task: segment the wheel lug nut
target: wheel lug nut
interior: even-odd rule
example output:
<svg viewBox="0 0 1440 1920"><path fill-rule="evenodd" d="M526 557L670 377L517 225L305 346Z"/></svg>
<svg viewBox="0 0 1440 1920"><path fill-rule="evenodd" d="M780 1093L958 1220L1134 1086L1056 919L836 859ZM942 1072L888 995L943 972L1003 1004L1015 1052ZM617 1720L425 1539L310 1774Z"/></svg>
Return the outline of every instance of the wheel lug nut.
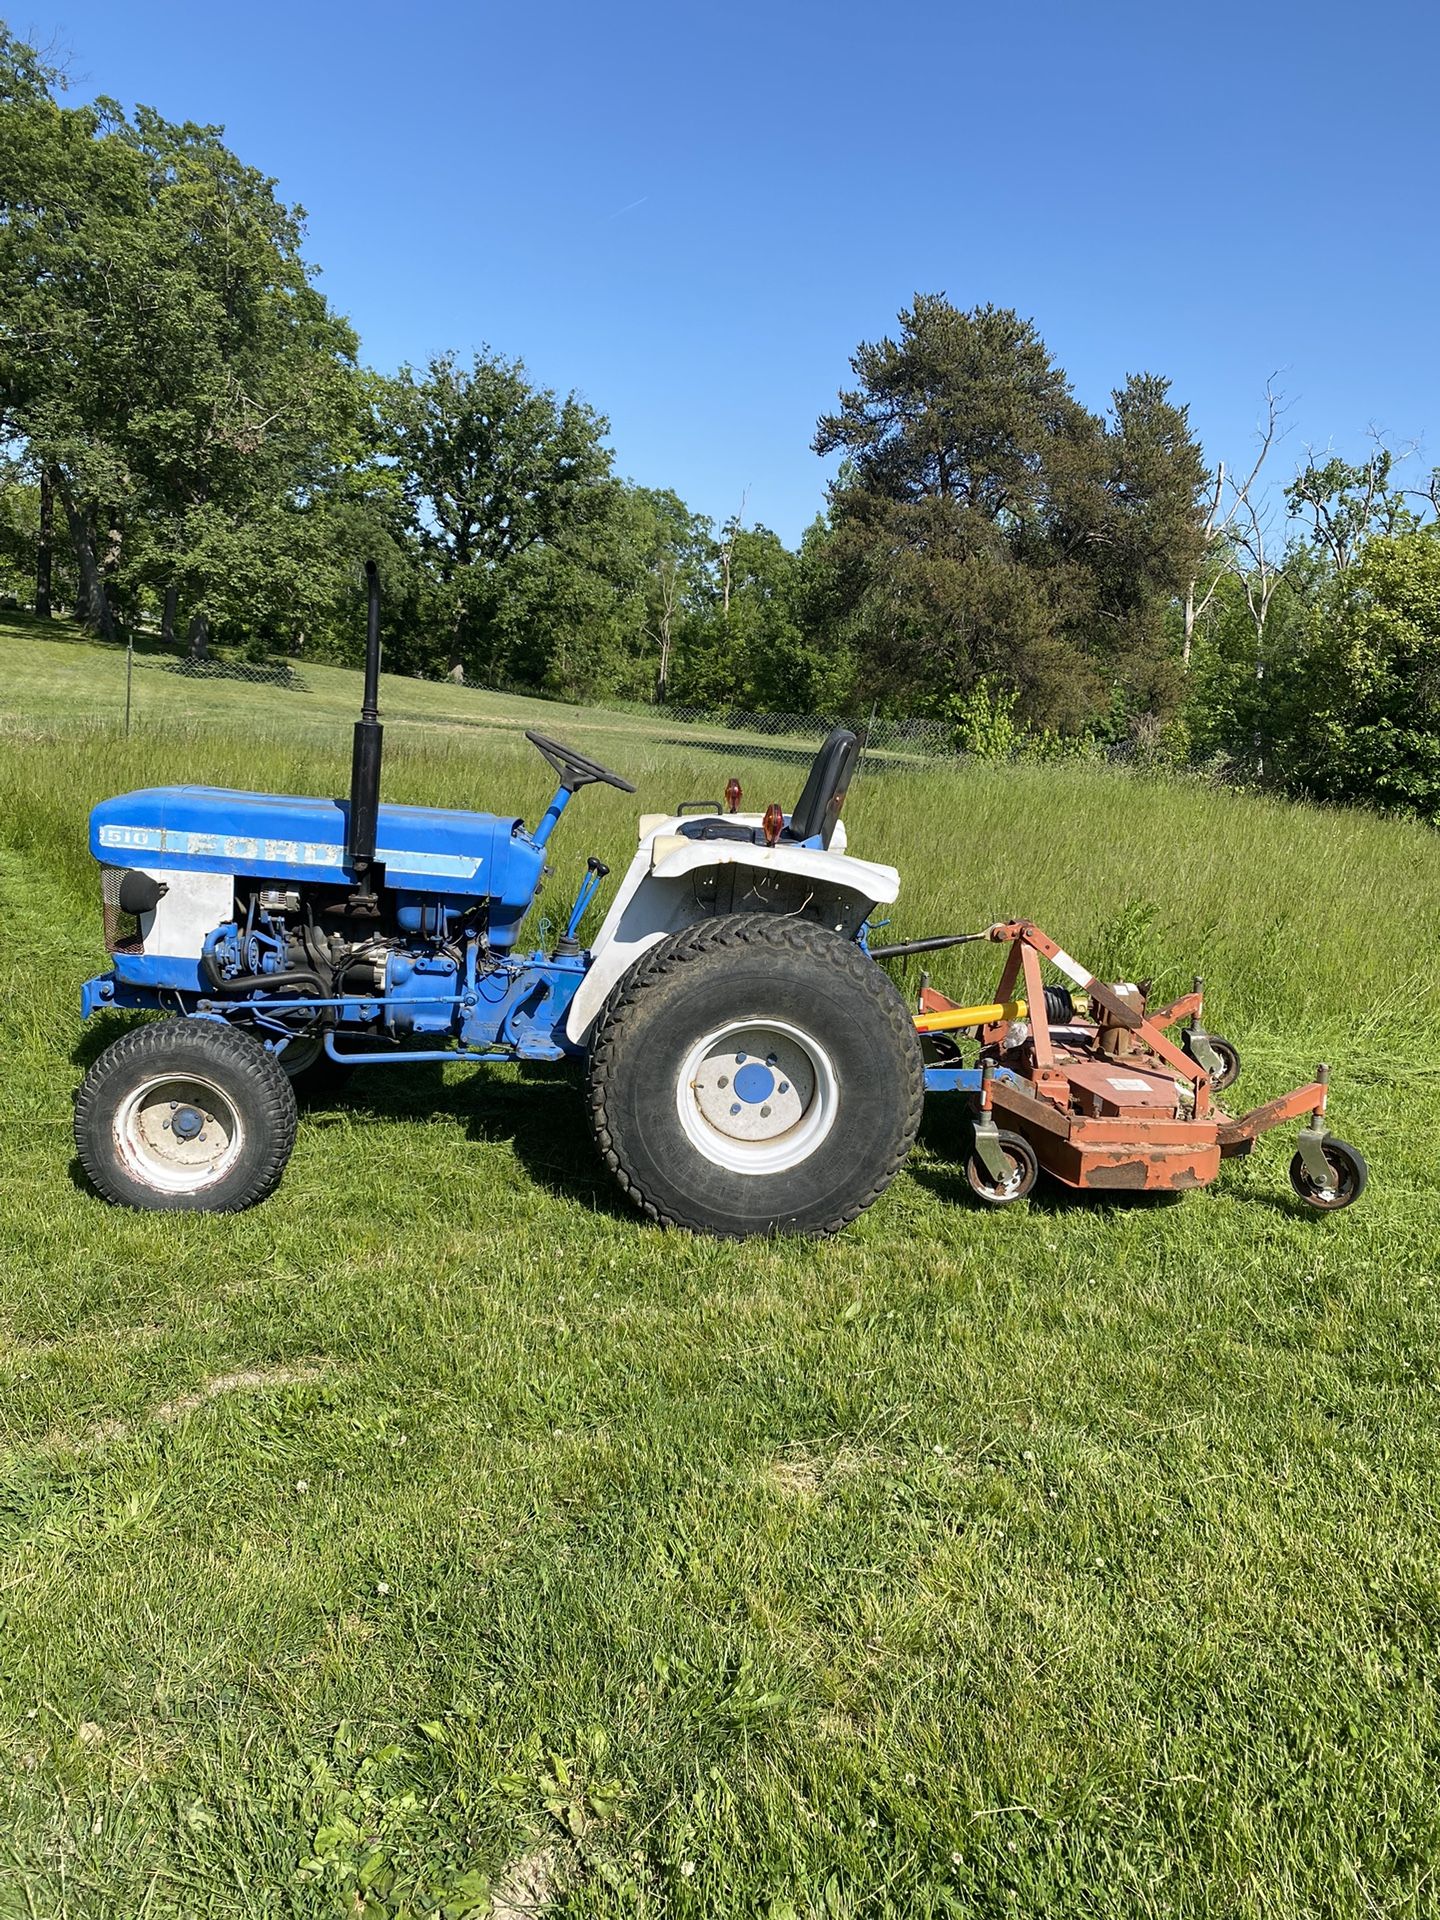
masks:
<svg viewBox="0 0 1440 1920"><path fill-rule="evenodd" d="M773 1051L766 1055L766 1064L773 1067L777 1063L778 1055Z"/></svg>
<svg viewBox="0 0 1440 1920"><path fill-rule="evenodd" d="M737 1064L743 1064L748 1056L743 1052L738 1052L735 1057Z"/></svg>
<svg viewBox="0 0 1440 1920"><path fill-rule="evenodd" d="M770 1118L772 1110L769 1105L763 1105L760 1110L760 1114L762 1118Z"/></svg>
<svg viewBox="0 0 1440 1920"><path fill-rule="evenodd" d="M778 1091L782 1094L789 1092L789 1083L781 1080Z"/></svg>
<svg viewBox="0 0 1440 1920"><path fill-rule="evenodd" d="M722 1090L727 1087L729 1083L729 1079L728 1075L721 1075L718 1079L717 1085Z"/></svg>
<svg viewBox="0 0 1440 1920"><path fill-rule="evenodd" d="M732 1116L739 1114L741 1110L740 1103L733 1103L730 1108L730 1112Z"/></svg>

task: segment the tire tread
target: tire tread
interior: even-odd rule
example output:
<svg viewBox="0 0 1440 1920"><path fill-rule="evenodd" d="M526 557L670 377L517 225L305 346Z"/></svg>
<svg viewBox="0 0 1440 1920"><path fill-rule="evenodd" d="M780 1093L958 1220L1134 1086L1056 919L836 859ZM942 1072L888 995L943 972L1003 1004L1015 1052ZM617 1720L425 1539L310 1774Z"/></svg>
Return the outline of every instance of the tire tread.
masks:
<svg viewBox="0 0 1440 1920"><path fill-rule="evenodd" d="M607 1102L617 1063L623 1066L628 1041L627 1026L646 992L663 978L718 950L786 947L820 966L844 967L872 999L877 1014L909 1061L907 1097L893 1118L888 1149L876 1179L820 1225L809 1230L813 1237L827 1237L842 1230L875 1202L904 1164L918 1131L924 1104L923 1062L912 1019L894 983L856 943L843 940L814 921L799 916L757 913L721 916L692 924L652 946L620 980L601 1012L589 1054L586 1100L600 1157L629 1199L653 1222L664 1227L695 1227L658 1204L623 1164L608 1119Z"/></svg>
<svg viewBox="0 0 1440 1920"><path fill-rule="evenodd" d="M279 1183L295 1144L298 1116L294 1090L277 1062L258 1040L220 1022L179 1017L149 1022L131 1029L110 1045L93 1064L77 1092L73 1123L77 1153L88 1180L104 1200L136 1210L135 1196L112 1176L107 1091L112 1079L154 1056L161 1060L178 1039L195 1044L249 1082L260 1103L259 1156L250 1178L233 1194L214 1201L177 1195L168 1211L242 1212L270 1195Z"/></svg>

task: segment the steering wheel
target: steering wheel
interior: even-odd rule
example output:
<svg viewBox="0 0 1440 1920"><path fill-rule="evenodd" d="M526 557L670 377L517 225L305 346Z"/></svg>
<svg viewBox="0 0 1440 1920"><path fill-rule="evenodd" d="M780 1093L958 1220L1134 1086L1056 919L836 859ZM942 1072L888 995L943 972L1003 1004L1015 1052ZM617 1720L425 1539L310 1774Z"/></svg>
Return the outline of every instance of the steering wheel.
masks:
<svg viewBox="0 0 1440 1920"><path fill-rule="evenodd" d="M608 784L626 793L635 793L635 785L584 754L537 732L527 730L525 736L537 749L559 777L563 788L571 794L584 785L598 782Z"/></svg>

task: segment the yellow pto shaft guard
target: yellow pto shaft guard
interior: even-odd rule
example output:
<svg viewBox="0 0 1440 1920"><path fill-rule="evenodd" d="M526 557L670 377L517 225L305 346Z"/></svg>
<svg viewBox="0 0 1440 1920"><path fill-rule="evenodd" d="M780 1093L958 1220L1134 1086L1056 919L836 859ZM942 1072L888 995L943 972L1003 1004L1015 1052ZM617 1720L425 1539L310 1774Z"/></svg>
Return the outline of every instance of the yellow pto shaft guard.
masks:
<svg viewBox="0 0 1440 1920"><path fill-rule="evenodd" d="M915 1016L915 1026L920 1033L929 1033L964 1029L1004 1021L1016 1020L1024 1017L1027 1011L1027 1004L1023 999L1003 1002L988 1003L919 1014Z"/></svg>

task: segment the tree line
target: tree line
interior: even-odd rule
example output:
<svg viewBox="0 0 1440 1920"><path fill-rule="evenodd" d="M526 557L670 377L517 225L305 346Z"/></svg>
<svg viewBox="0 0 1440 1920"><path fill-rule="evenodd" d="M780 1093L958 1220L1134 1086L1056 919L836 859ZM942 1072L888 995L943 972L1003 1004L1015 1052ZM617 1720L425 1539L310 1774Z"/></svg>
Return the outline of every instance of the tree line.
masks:
<svg viewBox="0 0 1440 1920"><path fill-rule="evenodd" d="M738 511L719 525L668 490L638 486L617 473L605 418L575 394L555 394L502 354L442 355L389 377L364 365L353 326L326 301L303 254L304 215L209 128L103 99L69 106L62 75L0 25L0 595L47 618L65 612L105 639L143 630L191 650L354 660L359 559L373 553L386 577L388 654L394 668L568 697L927 717L975 752L1067 752L1120 747L1153 761L1215 765L1288 790L1440 814L1440 556L1434 490L1406 491L1396 457L1379 446L1360 464L1310 458L1271 512L1279 401L1269 396L1257 457L1239 476L1208 460L1166 378L1129 375L1100 414L1083 405L1032 322L1000 306L960 310L940 294L917 294L892 336L859 345L835 407L816 423L814 452L839 460L821 512L794 548Z"/></svg>

